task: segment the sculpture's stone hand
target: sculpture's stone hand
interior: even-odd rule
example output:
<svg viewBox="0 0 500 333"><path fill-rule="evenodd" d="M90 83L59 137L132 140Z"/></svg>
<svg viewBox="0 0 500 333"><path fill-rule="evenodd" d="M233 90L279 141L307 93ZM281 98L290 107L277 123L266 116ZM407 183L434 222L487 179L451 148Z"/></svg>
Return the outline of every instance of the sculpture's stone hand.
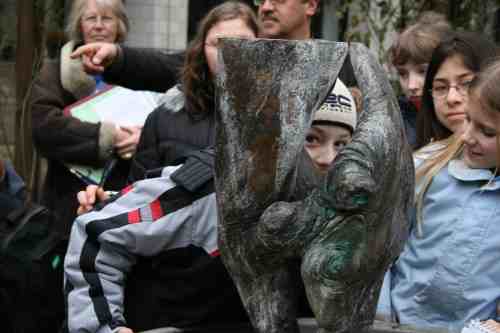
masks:
<svg viewBox="0 0 500 333"><path fill-rule="evenodd" d="M363 94L365 112L363 112L352 141L339 155L327 179L328 187L327 192L333 195L332 204L339 210L360 208L365 204L370 203L373 209L377 209L372 205L387 203L385 199L403 191L407 194L414 186L413 176L414 172L410 149L407 145L404 130L400 123L400 111L391 87L383 70L372 53L361 44L352 43L350 47L350 56L355 72L356 78ZM392 204L397 208L397 202ZM374 196L373 200L369 199Z"/></svg>

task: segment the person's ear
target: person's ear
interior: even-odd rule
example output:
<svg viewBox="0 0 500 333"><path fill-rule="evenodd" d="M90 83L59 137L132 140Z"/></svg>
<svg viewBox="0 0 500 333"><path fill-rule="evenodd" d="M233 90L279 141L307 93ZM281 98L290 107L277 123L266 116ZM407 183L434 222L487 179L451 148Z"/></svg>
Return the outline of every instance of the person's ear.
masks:
<svg viewBox="0 0 500 333"><path fill-rule="evenodd" d="M307 3L306 11L306 15L311 17L315 15L317 12L319 8L319 0L308 0Z"/></svg>

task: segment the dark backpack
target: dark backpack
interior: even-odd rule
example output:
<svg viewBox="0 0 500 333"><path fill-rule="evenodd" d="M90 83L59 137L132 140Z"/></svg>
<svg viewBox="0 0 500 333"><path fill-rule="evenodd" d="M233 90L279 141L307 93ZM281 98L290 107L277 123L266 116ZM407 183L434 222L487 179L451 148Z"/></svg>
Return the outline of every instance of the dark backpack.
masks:
<svg viewBox="0 0 500 333"><path fill-rule="evenodd" d="M56 217L45 208L37 204L29 203L12 211L7 216L0 216L0 318L6 320L6 333L58 332L64 317L63 278L63 259L66 248L66 243L57 231L56 224Z"/></svg>

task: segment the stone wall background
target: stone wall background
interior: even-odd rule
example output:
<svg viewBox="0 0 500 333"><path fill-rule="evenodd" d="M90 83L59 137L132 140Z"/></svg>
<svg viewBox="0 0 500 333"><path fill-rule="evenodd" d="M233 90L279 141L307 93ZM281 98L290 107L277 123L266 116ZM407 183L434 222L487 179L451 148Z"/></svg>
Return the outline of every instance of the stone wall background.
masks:
<svg viewBox="0 0 500 333"><path fill-rule="evenodd" d="M5 62L0 61L0 157L2 158L13 159L12 152L14 140L14 115L16 110L15 87L15 62Z"/></svg>
<svg viewBox="0 0 500 333"><path fill-rule="evenodd" d="M4 61L0 60L0 158L14 158L8 152L12 147L14 135L14 116L16 107L15 92L15 63L12 61ZM16 18L15 14L16 6L16 0L0 0L0 49L1 51L0 58L7 59L12 59L14 50L16 29Z"/></svg>
<svg viewBox="0 0 500 333"><path fill-rule="evenodd" d="M187 41L188 7L189 1L185 0L127 0L126 6L131 22L131 27L129 37L126 44L137 47L142 47L172 50L181 50L186 47Z"/></svg>

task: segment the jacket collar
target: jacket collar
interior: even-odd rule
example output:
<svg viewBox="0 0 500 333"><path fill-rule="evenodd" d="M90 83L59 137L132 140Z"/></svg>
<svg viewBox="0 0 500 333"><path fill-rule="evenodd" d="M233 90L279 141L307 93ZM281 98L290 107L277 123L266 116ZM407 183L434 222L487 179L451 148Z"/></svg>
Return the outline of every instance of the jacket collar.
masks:
<svg viewBox="0 0 500 333"><path fill-rule="evenodd" d="M178 85L177 85L172 88L168 90L167 91L159 100L159 104L163 104L166 108L174 112L177 112L183 109L185 104L185 97L180 86Z"/></svg>
<svg viewBox="0 0 500 333"><path fill-rule="evenodd" d="M61 51L60 62L61 83L63 88L72 94L76 99L80 99L89 95L95 91L96 84L94 78L84 72L82 63L80 59L71 59L70 55L73 51L76 45L74 41L70 41L64 45Z"/></svg>
<svg viewBox="0 0 500 333"><path fill-rule="evenodd" d="M464 181L484 181L488 182L486 187L482 189L495 190L500 188L500 177L495 177L493 173L489 170L485 169L473 169L468 167L463 160L459 159L451 160L448 166L448 171L451 176L459 180Z"/></svg>

